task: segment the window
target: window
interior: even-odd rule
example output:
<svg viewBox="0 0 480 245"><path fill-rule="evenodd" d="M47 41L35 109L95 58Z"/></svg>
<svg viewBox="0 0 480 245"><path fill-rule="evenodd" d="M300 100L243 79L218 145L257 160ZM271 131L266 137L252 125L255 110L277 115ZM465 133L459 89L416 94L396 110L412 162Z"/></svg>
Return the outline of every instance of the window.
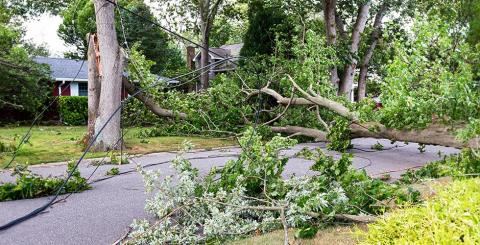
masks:
<svg viewBox="0 0 480 245"><path fill-rule="evenodd" d="M78 94L80 96L88 96L88 84L86 83L79 83L78 86L78 91L79 89Z"/></svg>

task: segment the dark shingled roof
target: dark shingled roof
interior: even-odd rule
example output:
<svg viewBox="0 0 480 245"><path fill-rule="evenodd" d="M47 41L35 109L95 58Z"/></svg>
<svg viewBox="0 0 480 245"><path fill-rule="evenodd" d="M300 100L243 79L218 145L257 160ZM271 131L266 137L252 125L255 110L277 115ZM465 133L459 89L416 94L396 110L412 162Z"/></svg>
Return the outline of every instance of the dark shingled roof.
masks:
<svg viewBox="0 0 480 245"><path fill-rule="evenodd" d="M37 56L39 57L34 57L34 61L41 64L48 64L51 69L51 75L54 79L61 78L66 78L72 80L76 77L76 79L88 79L88 63L81 60L76 60L61 58L57 58L43 57ZM78 77L77 75L78 72Z"/></svg>

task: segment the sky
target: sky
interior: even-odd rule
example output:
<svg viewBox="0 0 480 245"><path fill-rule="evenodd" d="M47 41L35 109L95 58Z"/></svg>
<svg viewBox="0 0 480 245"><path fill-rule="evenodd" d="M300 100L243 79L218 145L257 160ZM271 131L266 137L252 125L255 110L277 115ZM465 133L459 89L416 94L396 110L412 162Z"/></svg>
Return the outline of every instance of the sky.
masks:
<svg viewBox="0 0 480 245"><path fill-rule="evenodd" d="M59 26L62 21L61 16L55 16L47 14L44 14L37 18L33 18L23 24L23 26L26 30L25 37L26 40L30 40L36 44L45 44L49 50L52 57L63 57L63 53L67 51L74 49L72 47L67 47L63 41L58 37L57 32Z"/></svg>

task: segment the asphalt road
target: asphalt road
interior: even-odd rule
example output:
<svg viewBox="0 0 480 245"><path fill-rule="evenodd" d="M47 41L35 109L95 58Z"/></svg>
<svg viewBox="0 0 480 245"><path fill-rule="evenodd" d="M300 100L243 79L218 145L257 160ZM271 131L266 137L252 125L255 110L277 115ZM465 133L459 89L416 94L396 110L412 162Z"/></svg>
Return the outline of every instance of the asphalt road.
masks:
<svg viewBox="0 0 480 245"><path fill-rule="evenodd" d="M0 233L0 244L111 244L123 235L134 219L143 218L153 218L144 212L145 195L141 176L133 170L131 173L117 176L93 184L93 189L80 193L71 195L66 201L54 205L45 212L31 219ZM363 168L372 176L380 176L387 171L393 178L397 178L408 168L413 168L421 166L426 163L440 158L438 152L445 154L458 153L457 149L435 146L426 146L426 152L419 153L417 144L409 144L397 143L392 146L388 140L379 141L386 147L384 151L375 151L370 148L376 143L377 139L357 139L353 141L355 148L350 151L354 154L353 168ZM201 173L207 173L211 167L223 165L228 159L233 159L239 152L238 147L218 150L193 152L187 154L186 158L201 158L192 160L193 165L198 167ZM0 202L0 224L4 224L31 211L47 202L49 197L34 199ZM121 172L135 169L135 164L146 165L148 170L159 169L166 175L174 173L167 162L175 157L175 153L155 153L131 159L133 163L119 166ZM311 162L298 158L291 158L285 169L285 177L293 174L302 175L311 173L309 169ZM65 173L66 164L51 164L30 168L35 172L45 176L52 175L61 175ZM290 157L304 147L314 148L318 147L325 148L323 143L316 144L301 144L283 152ZM100 167L90 180L97 180L104 178L106 172L114 165L105 165ZM95 167L90 165L87 161L79 166L83 176L89 176ZM14 180L6 171L0 174L0 183ZM338 157L338 153L328 152L330 154Z"/></svg>

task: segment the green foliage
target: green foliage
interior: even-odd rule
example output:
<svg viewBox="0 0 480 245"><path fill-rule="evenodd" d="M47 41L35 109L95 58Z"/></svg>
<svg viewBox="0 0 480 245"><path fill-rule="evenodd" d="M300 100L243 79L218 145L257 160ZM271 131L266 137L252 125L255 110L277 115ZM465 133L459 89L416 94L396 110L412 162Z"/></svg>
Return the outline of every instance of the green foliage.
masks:
<svg viewBox="0 0 480 245"><path fill-rule="evenodd" d="M373 145L372 146L371 148L375 150L380 151L384 149L384 146L380 143L377 141L378 142Z"/></svg>
<svg viewBox="0 0 480 245"><path fill-rule="evenodd" d="M341 117L337 117L336 121L335 119L335 124L331 129L327 136L327 138L330 142L327 146L328 149L343 152L353 147L351 143L351 134L349 126L349 121Z"/></svg>
<svg viewBox="0 0 480 245"><path fill-rule="evenodd" d="M404 190L399 186L372 179L363 171L351 169L351 156L345 154L337 161L319 151L307 155L316 161L312 168L317 174L310 176L283 178L284 168L288 158L279 154L281 150L296 144L294 140L277 136L266 142L250 128L239 141L244 148L237 160L231 160L221 169L214 168L205 178L199 177L199 170L193 167L191 163L183 157L184 152L174 160L172 165L176 172L175 175L163 177L159 171L141 171L148 193L155 192L147 201L146 210L159 218L156 226L150 226L147 221L134 221L134 230L131 234L133 244L147 244L156 241L162 243L166 241L177 243L221 242L225 239L252 233L256 230L267 231L280 227L279 210L270 208L282 206L285 208L285 221L289 227L301 227L300 232L296 235L302 237L313 236L316 232L316 224L332 221L334 215L339 213L350 214L370 213L377 214L388 210L388 202L402 203L418 201L418 193Z"/></svg>
<svg viewBox="0 0 480 245"><path fill-rule="evenodd" d="M400 182L405 183L413 183L418 182L424 179L441 178L439 177L451 176L457 178L464 178L470 176L476 177L480 172L480 157L476 151L472 149L464 149L459 155L446 156L441 160L430 163L417 170L409 170L401 176Z"/></svg>
<svg viewBox="0 0 480 245"><path fill-rule="evenodd" d="M114 176L119 174L120 173L119 168L115 167L114 167L110 169L106 172L107 177L108 176Z"/></svg>
<svg viewBox="0 0 480 245"><path fill-rule="evenodd" d="M309 239L314 237L318 231L319 229L318 227L308 226L300 228L295 232L295 238L300 238Z"/></svg>
<svg viewBox="0 0 480 245"><path fill-rule="evenodd" d="M60 96L58 99L59 108L59 112L62 122L68 125L86 125L88 118L88 98L84 96Z"/></svg>
<svg viewBox="0 0 480 245"><path fill-rule="evenodd" d="M122 155L114 151L111 151L109 152L110 164L116 164L120 165L125 164L129 164L129 161L126 155Z"/></svg>
<svg viewBox="0 0 480 245"><path fill-rule="evenodd" d="M5 183L0 186L0 201L16 200L34 198L56 194L63 183L65 179L57 177L50 177L44 178L28 170L26 166L17 165L12 175L17 177L15 183ZM86 179L81 176L77 168L73 173L72 176L59 192L61 194L76 192L80 192L91 188ZM73 169L75 162L69 162L67 168L67 173L70 173Z"/></svg>
<svg viewBox="0 0 480 245"><path fill-rule="evenodd" d="M292 37L292 32L294 28L292 24L288 22L287 17L284 12L275 1L254 0L249 2L248 18L249 24L247 31L244 37L244 45L241 51L241 56L249 57L259 55L270 55L274 53L277 38L280 37L286 41L290 41Z"/></svg>
<svg viewBox="0 0 480 245"><path fill-rule="evenodd" d="M391 213L385 218L381 219L373 224L368 226L368 232L364 235L364 239L360 244L472 244L476 244L480 243L480 224L478 218L480 215L480 181L479 179L470 179L468 180L456 181L441 190L437 194L432 200L428 200L422 205L409 207L397 210Z"/></svg>
<svg viewBox="0 0 480 245"><path fill-rule="evenodd" d="M176 70L185 67L179 50L171 44L171 40L165 32L157 26L153 25L142 19L125 11L116 12L116 25L118 40L120 44L125 43L119 15L121 15L125 28L125 36L128 43L131 47L134 43L138 43L138 47L148 59L154 61L152 68L152 72L159 74L168 73ZM66 55L70 57L81 58L86 57L88 47L86 37L87 33L96 33L95 13L93 1L87 0L73 1L61 14L63 21L59 28L58 33L60 37L68 44L76 47L76 51ZM147 5L142 1L138 0L130 1L123 0L118 3L130 11L137 13L144 18L154 21L155 18Z"/></svg>
<svg viewBox="0 0 480 245"><path fill-rule="evenodd" d="M37 64L30 57L29 49L25 47L26 43L23 40L23 33L13 11L5 1L0 1L0 60L2 64L0 67L0 109L13 109L23 111L31 114L41 106L45 102L50 91L48 80L51 75L47 66Z"/></svg>
<svg viewBox="0 0 480 245"><path fill-rule="evenodd" d="M268 192L271 197L277 197L281 195L283 190L281 175L289 158L279 157L279 151L292 146L298 143L294 140L278 136L273 137L270 141L264 144L262 142L262 137L254 132L252 128L248 128L244 135L238 142L244 150L237 160L231 160L226 163L219 174L220 178L216 182L211 185L210 189L215 191L221 189L229 191L240 185L245 186L247 195L256 196L264 192ZM215 168L211 173L212 177L219 173Z"/></svg>
<svg viewBox="0 0 480 245"><path fill-rule="evenodd" d="M397 55L387 66L387 74L382 89L381 101L384 107L380 111L380 121L388 127L399 128L423 128L435 120L453 125L467 123L480 117L480 91L479 83L475 80L472 65L478 52L470 47L464 40L455 38L450 35L452 30L448 23L433 18L427 19L419 16L415 21L413 29L414 39L406 43L397 40L395 47Z"/></svg>
<svg viewBox="0 0 480 245"><path fill-rule="evenodd" d="M322 177L326 177L326 183L334 182L339 184L343 189L348 200L347 205L336 207L336 212L351 213L355 214L360 211L375 214L383 213L389 209L388 203L402 204L408 202L413 203L418 201L419 193L410 189L404 190L399 185L386 183L378 179L371 179L364 170L358 170L352 169L351 154L342 154L341 158L337 160L330 156L326 155L319 150L312 155L315 161L310 170L317 171ZM325 181L321 177L320 181Z"/></svg>

